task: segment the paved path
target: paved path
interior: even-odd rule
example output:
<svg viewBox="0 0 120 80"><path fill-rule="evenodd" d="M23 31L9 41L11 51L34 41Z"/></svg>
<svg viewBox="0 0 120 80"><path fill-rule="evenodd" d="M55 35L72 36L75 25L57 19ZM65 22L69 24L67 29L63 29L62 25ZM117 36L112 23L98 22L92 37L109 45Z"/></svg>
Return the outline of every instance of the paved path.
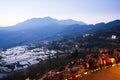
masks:
<svg viewBox="0 0 120 80"><path fill-rule="evenodd" d="M81 80L120 80L120 66L115 66L113 67L112 67L98 71L99 72L95 72L91 74L89 74L82 78Z"/></svg>

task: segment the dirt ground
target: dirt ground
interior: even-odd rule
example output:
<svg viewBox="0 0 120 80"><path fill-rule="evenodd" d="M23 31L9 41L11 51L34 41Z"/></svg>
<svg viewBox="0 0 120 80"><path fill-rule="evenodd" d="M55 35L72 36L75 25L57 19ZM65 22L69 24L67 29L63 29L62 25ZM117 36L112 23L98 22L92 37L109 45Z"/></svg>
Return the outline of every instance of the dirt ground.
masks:
<svg viewBox="0 0 120 80"><path fill-rule="evenodd" d="M114 66L109 68L101 70L100 70L96 72L89 74L85 76L81 79L79 80L120 80L120 66Z"/></svg>

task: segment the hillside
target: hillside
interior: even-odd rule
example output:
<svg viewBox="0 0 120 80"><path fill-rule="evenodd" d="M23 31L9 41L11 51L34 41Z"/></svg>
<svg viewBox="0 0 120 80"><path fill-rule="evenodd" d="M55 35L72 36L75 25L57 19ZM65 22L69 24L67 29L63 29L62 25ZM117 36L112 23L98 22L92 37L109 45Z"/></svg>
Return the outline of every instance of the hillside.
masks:
<svg viewBox="0 0 120 80"><path fill-rule="evenodd" d="M48 72L50 70L55 68L57 68L61 66L66 65L67 63L74 59L81 58L85 57L85 55L90 53L99 53L102 50L108 49L108 50L113 50L113 49L118 48L120 47L120 24L119 24L119 20L113 21L109 23L100 23L95 25L78 25L78 24L75 24L75 25L70 25L65 28L61 30L61 32L58 32L62 34L58 36L58 39L60 36L65 37L63 39L62 38L58 40L56 39L57 38L57 36L55 35L51 37L51 38L56 38L53 41L51 40L51 41L46 41L42 43L42 45L39 44L30 45L30 46L17 46L17 47L9 48L10 49L2 50L0 52L1 56L0 56L1 63L0 63L1 67L0 67L1 75L3 75L3 74L8 74L8 73L13 72L14 73L15 70L15 73L18 77L21 77L19 75L16 74L17 71L19 71L19 70L22 71L23 70L24 73L24 70L27 70L28 71L28 73L26 73L24 75L21 75L21 76L24 76L25 78L26 74L28 75L29 72L29 74L31 77L35 77L35 74L39 73L39 70L41 72L40 75L43 75L45 72ZM16 31L16 33L14 34L13 33L11 33L11 31L7 31L7 32L10 32L9 34L3 31L1 32L3 36L4 35L3 37L7 35L12 35L13 37L11 39L9 39L9 36L7 38L4 38L6 40L8 39L8 40L11 40L12 41L12 40L11 40L16 35L18 38L14 38L13 42L15 41L15 39L17 39L17 41L20 41L21 37L18 37L18 35L21 36L20 34L17 34L19 31ZM31 38L31 34L33 35L32 38L33 38L33 40L39 39L38 38L33 38L36 34L34 34L34 35L31 33L30 35L29 38L25 36L25 35L27 35L27 34L24 34L24 36L25 38L22 39L31 40L29 38ZM38 32L36 32L37 30L35 29L35 31L33 30L34 32L39 33L39 29ZM22 74L20 72L18 72L18 74ZM13 79L15 76L12 76ZM78 53L78 54L74 54L74 53ZM47 67L43 67L47 65ZM70 28L67 28L67 27L70 27ZM16 43L17 45L20 45ZM63 61L66 60L66 62ZM44 69L44 70L41 70L41 69ZM72 31L73 29L74 31ZM37 41L36 43L38 43ZM8 46L8 44L6 44ZM29 33L29 30L28 30ZM4 42L3 45L4 45Z"/></svg>
<svg viewBox="0 0 120 80"><path fill-rule="evenodd" d="M110 28L105 29L101 29L101 30L90 33L83 34L82 36L79 36L67 39L67 38L63 40L59 41L56 41L52 43L51 44L50 49L52 46L52 50L53 48L57 48L61 50L62 50L66 49L68 52L72 51L73 47L74 49L76 45L80 51L81 50L91 52L91 51L94 52L99 51L101 49L111 49L120 47L120 31L119 33L120 29L120 25L118 26L113 26Z"/></svg>
<svg viewBox="0 0 120 80"><path fill-rule="evenodd" d="M110 21L112 22L106 23L100 23L93 25L80 24L82 23L80 22L79 22L71 20L65 20L59 21L55 19L53 19L49 17L44 17L46 18L34 18L17 24L11 27L4 28L0 28L0 49L5 49L16 46L25 45L33 45L40 44L46 41L54 41L52 40L56 41L61 40L67 38L71 38L79 36L86 34L93 34L98 31L110 29L109 28L115 27L120 25L120 20Z"/></svg>
<svg viewBox="0 0 120 80"><path fill-rule="evenodd" d="M87 25L84 23L79 21L69 20L71 19L65 20L59 20L48 17L43 17L45 18L33 18L17 24L12 26L2 28L1 26L0 31L0 49L2 48L4 49L16 46L28 44L35 43L33 44L38 43L40 43L42 41L60 39L64 37L62 36L60 36L63 31L69 28L70 25L78 24L80 26ZM72 29L72 26L71 27Z"/></svg>

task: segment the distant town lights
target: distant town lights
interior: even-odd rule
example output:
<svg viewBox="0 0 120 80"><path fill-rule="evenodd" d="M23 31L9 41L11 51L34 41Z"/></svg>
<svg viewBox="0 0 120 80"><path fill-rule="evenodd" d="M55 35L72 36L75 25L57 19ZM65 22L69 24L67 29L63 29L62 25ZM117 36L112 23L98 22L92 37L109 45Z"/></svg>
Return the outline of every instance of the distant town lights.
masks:
<svg viewBox="0 0 120 80"><path fill-rule="evenodd" d="M89 36L91 34L84 34L83 36L84 38Z"/></svg>
<svg viewBox="0 0 120 80"><path fill-rule="evenodd" d="M116 39L116 35L112 35L111 39L112 37L112 39Z"/></svg>

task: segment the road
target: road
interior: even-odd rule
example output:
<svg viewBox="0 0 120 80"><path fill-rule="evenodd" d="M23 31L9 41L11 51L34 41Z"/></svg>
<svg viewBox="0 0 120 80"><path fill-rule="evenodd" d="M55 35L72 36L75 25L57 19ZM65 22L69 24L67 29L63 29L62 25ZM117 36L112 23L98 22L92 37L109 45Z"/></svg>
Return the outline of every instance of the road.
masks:
<svg viewBox="0 0 120 80"><path fill-rule="evenodd" d="M83 77L81 80L120 80L120 66L115 66L105 69L97 71L98 72L91 73Z"/></svg>

